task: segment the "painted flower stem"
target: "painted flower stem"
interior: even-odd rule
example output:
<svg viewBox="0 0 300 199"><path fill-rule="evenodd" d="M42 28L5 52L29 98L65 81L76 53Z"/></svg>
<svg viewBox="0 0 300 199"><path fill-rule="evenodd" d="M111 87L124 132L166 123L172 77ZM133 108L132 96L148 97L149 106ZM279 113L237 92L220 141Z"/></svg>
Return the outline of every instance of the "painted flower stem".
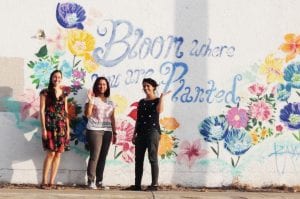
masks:
<svg viewBox="0 0 300 199"><path fill-rule="evenodd" d="M232 165L234 168L238 165L240 158L240 156L238 156L238 158L236 162L234 163L233 157L232 159L231 157Z"/></svg>
<svg viewBox="0 0 300 199"><path fill-rule="evenodd" d="M74 55L73 60L73 69L75 66L75 61L76 55Z"/></svg>
<svg viewBox="0 0 300 199"><path fill-rule="evenodd" d="M219 158L219 143L217 140L216 144L217 142L217 150L213 147L211 146L212 151L217 155L217 158Z"/></svg>
<svg viewBox="0 0 300 199"><path fill-rule="evenodd" d="M293 133L293 135L297 141L300 141L300 131L298 131L298 135L295 133Z"/></svg>

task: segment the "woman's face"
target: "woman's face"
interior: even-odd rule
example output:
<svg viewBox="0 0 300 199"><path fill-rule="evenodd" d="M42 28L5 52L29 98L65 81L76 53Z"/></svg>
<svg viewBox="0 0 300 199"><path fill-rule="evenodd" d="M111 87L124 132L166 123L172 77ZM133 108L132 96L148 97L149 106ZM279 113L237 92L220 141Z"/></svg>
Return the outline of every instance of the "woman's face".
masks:
<svg viewBox="0 0 300 199"><path fill-rule="evenodd" d="M54 86L57 86L61 84L62 77L61 73L57 72L55 73L54 73L51 80Z"/></svg>
<svg viewBox="0 0 300 199"><path fill-rule="evenodd" d="M107 88L107 84L105 80L101 79L98 84L98 89L100 93L100 94L104 94L106 92Z"/></svg>
<svg viewBox="0 0 300 199"><path fill-rule="evenodd" d="M143 89L146 95L149 95L154 94L154 90L155 90L153 86L151 84L144 82L143 85Z"/></svg>

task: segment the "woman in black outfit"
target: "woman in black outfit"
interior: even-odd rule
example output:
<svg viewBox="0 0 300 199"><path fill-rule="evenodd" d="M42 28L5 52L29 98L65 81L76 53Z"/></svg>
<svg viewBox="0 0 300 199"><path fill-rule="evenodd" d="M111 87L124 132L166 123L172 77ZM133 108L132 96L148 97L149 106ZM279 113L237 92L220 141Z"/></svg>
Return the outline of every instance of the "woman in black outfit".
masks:
<svg viewBox="0 0 300 199"><path fill-rule="evenodd" d="M151 169L152 181L151 185L146 189L151 190L157 190L158 186L158 177L159 173L158 160L158 149L161 131L160 130L159 119L159 115L163 110L163 98L165 94L161 94L159 99L155 94L156 89L158 85L156 81L150 78L145 78L142 83L143 87L146 97L140 100L138 105L137 118L134 134L132 141L135 145L135 184L129 188L132 190L141 190L141 184L143 172L143 166L146 149L148 150L148 158L151 165Z"/></svg>

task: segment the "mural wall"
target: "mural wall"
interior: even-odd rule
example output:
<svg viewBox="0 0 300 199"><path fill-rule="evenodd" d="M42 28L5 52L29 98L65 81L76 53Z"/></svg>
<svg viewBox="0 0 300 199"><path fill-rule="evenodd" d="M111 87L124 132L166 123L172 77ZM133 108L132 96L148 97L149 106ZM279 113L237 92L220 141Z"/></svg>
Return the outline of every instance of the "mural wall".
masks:
<svg viewBox="0 0 300 199"><path fill-rule="evenodd" d="M68 184L84 184L86 180L86 170L88 153L85 149L85 121L82 115L86 95L97 77L104 76L108 78L111 86L112 100L116 103L117 133L117 143L110 148L104 177L105 185L129 185L134 183L134 146L131 142L136 118L137 102L144 97L141 83L143 78L150 77L156 79L160 84L158 94L171 90L171 94L165 98L165 111L161 114L160 121L162 131L159 149L160 184L179 184L187 186L225 186L235 182L257 186L286 184L290 186L299 185L300 181L299 161L300 145L300 64L299 60L300 48L300 27L297 21L297 8L300 2L293 0L260 1L242 2L235 0L223 1L136 1L57 1L45 2L30 0L26 4L19 0L1 1L1 18L5 20L1 34L1 49L0 122L0 182L23 183L39 183L41 179L42 164L45 153L42 149L39 116L39 91L47 86L50 74L56 68L63 72L64 84L72 89L68 105L72 131L71 140L71 151L64 152L57 178L59 183ZM150 164L145 163L145 177L142 184L150 184ZM17 78L15 85L11 78L21 74L21 78Z"/></svg>

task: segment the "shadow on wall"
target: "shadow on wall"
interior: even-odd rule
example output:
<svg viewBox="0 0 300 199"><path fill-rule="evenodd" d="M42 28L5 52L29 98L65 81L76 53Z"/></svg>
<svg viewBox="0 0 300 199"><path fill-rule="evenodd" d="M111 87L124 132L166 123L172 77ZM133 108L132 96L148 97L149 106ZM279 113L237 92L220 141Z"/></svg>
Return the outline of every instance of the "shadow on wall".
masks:
<svg viewBox="0 0 300 199"><path fill-rule="evenodd" d="M13 91L14 90L10 87L0 86L0 99L7 97L12 97ZM5 112L6 110L3 100L0 100L0 112Z"/></svg>
<svg viewBox="0 0 300 199"><path fill-rule="evenodd" d="M174 165L174 172L172 178L172 183L187 186L204 186L208 183L206 177L208 168L207 164L201 163L206 154L207 145L201 136L198 129L198 125L204 117L208 115L208 104L204 102L200 102L199 99L195 103L184 101L183 93L186 93L185 87L191 90L191 95L195 100L196 92L196 85L206 90L207 84L207 75L208 71L206 61L207 57L207 53L204 45L208 43L209 38L208 31L209 26L208 21L208 6L206 0L198 1L189 0L187 1L176 1L175 8L175 31L175 35L183 37L183 46L182 50L183 54L182 58L175 57L174 61L181 60L188 66L188 73L183 77L185 85L177 97L181 99L174 103L181 107L173 110L173 115L181 115L181 118L185 118L185 121L190 121L190 124L181 124L185 126L185 129L190 129L186 132L178 131L179 145L177 153L177 159ZM182 116L183 110L184 109L185 116ZM179 89L181 84L177 83Z"/></svg>

